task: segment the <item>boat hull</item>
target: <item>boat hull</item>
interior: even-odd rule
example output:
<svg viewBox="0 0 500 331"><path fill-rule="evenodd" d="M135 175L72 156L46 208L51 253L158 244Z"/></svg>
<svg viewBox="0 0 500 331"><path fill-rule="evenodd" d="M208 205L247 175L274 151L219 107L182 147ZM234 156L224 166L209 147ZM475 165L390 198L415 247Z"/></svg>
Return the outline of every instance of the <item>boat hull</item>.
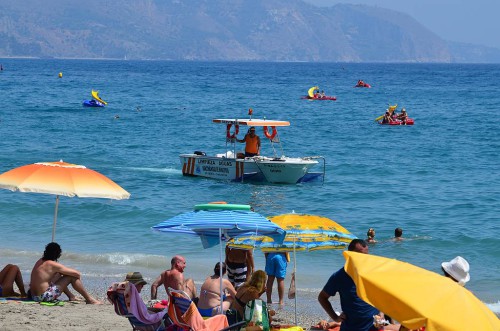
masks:
<svg viewBox="0 0 500 331"><path fill-rule="evenodd" d="M84 100L82 104L83 104L84 107L103 107L106 106L102 103L96 100Z"/></svg>
<svg viewBox="0 0 500 331"><path fill-rule="evenodd" d="M276 159L264 157L243 158L239 159L230 157L212 156L193 154L182 154L180 157L183 175L209 178L222 180L239 181L253 181L273 183L285 183L290 184L300 182L303 178L307 178L308 170L319 163L315 160L300 158L282 158Z"/></svg>

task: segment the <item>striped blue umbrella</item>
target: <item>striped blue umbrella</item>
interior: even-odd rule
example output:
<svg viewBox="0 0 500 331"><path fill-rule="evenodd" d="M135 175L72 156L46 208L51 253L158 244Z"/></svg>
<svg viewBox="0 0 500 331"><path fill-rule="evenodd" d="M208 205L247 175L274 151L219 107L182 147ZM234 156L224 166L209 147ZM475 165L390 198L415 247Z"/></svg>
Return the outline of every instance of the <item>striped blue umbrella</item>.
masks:
<svg viewBox="0 0 500 331"><path fill-rule="evenodd" d="M152 227L153 230L165 233L180 233L199 236L205 249L220 244L220 262L222 265L223 259L223 255L222 242L239 236L258 235L267 236L280 243L284 240L286 233L283 229L263 216L255 212L251 211L251 207L247 205L221 204L207 204L203 205L196 205L194 211L183 213L173 217ZM220 268L220 287L222 291L222 268ZM221 301L221 311L223 311L223 293L220 293Z"/></svg>
<svg viewBox="0 0 500 331"><path fill-rule="evenodd" d="M206 210L202 209L180 214L158 224L152 227L153 230L161 232L180 233L200 236L204 248L212 247L224 241L241 236L258 235L271 237L275 242L283 242L286 232L280 227L263 216L250 210L250 205L247 210L229 209L235 206L247 206L245 205L235 205L225 204L223 205L212 205L222 207L209 207L214 209Z"/></svg>

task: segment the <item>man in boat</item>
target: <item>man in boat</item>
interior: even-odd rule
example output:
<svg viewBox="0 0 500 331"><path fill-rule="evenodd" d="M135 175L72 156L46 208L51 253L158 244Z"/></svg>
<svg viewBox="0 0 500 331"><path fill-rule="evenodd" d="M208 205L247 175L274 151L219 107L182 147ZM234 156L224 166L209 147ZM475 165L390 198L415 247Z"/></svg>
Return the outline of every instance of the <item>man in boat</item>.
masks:
<svg viewBox="0 0 500 331"><path fill-rule="evenodd" d="M392 119L391 115L389 111L385 111L387 112L385 113L383 118L382 121L383 124L389 124L392 120Z"/></svg>
<svg viewBox="0 0 500 331"><path fill-rule="evenodd" d="M253 127L250 127L247 133L244 138L240 140L236 138L237 141L241 143L246 143L245 152L245 157L251 157L259 155L260 153L261 144L260 137L255 134L255 127L251 126Z"/></svg>
<svg viewBox="0 0 500 331"><path fill-rule="evenodd" d="M408 118L407 112L406 111L404 107L401 112L402 113L398 115L398 119L402 121L404 125L405 123L406 125L406 122Z"/></svg>

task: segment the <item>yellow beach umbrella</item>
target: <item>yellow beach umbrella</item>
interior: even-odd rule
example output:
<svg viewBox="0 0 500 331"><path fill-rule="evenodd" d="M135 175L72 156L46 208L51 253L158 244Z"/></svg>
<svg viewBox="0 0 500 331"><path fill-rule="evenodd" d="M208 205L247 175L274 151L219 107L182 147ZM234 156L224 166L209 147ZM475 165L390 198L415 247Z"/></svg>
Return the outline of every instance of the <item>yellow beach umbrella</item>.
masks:
<svg viewBox="0 0 500 331"><path fill-rule="evenodd" d="M360 253L346 251L342 253L346 259L345 270L355 282L358 296L367 302L395 319L408 329L415 329L425 326L425 331L453 331L471 328L478 330L500 330L500 321L493 312L468 290L450 279L441 275L410 264L393 259Z"/></svg>
<svg viewBox="0 0 500 331"><path fill-rule="evenodd" d="M104 198L115 199L128 199L131 195L117 184L107 177L82 165L66 163L61 160L57 162L42 162L19 167L6 172L0 175L0 188L7 189L14 191L51 194L56 195L56 200L52 236L52 241L55 241L55 231L56 227L59 198L60 195L71 197L75 196L82 197Z"/></svg>
<svg viewBox="0 0 500 331"><path fill-rule="evenodd" d="M239 247L249 249L258 246L264 252L273 252L308 251L332 249L345 249L351 240L357 238L345 228L336 222L328 218L322 216L305 214L290 213L271 217L268 218L287 232L283 243L276 243L271 238L262 236L252 236L236 238L229 243L230 247Z"/></svg>

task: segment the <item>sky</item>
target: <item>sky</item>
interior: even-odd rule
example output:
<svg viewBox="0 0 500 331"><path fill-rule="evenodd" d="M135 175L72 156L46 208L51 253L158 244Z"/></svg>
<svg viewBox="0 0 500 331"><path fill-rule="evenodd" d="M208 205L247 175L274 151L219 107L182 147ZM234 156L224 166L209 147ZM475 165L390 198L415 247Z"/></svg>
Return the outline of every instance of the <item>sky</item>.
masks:
<svg viewBox="0 0 500 331"><path fill-rule="evenodd" d="M500 28L497 22L500 15L500 0L303 0L317 6L332 6L339 3L362 4L371 5L394 10L408 14L414 18L420 23L445 40L469 43L500 48Z"/></svg>

